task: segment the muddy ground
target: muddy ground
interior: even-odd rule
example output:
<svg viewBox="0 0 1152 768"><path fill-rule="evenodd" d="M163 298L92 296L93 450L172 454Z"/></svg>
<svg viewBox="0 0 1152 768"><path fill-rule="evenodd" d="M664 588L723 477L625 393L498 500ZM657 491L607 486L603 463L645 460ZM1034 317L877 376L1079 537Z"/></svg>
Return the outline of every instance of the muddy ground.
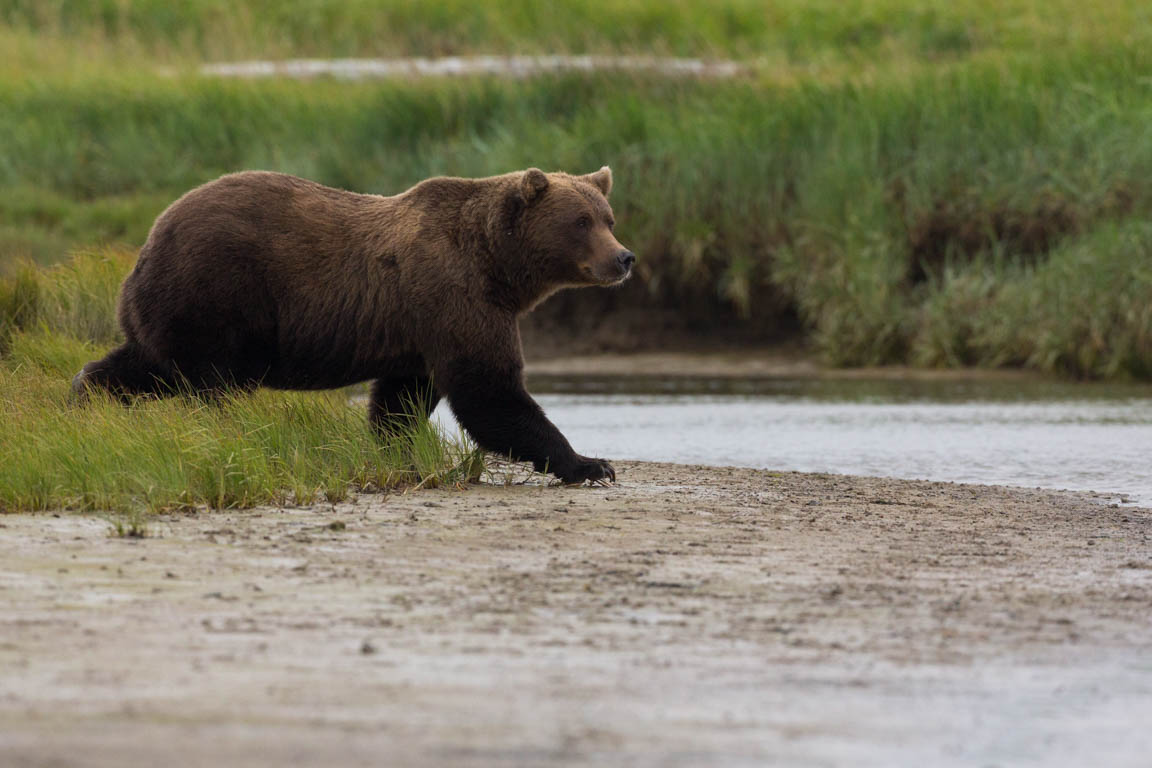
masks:
<svg viewBox="0 0 1152 768"><path fill-rule="evenodd" d="M92 515L7 515L0 522L0 766L404 766L1083 765L1146 766L1152 743L1152 512L1069 493L623 462L617 487L479 486L360 497L353 505L201 513L155 518L145 540L109 537L109 523Z"/></svg>

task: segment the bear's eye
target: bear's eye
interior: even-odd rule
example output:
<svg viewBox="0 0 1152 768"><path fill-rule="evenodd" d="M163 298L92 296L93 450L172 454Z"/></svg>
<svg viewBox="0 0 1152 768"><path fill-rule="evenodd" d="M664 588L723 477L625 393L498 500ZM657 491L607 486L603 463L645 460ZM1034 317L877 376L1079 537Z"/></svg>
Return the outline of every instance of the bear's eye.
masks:
<svg viewBox="0 0 1152 768"><path fill-rule="evenodd" d="M590 227L591 223L591 219L586 215L580 217L577 221L577 227L583 229Z"/></svg>
<svg viewBox="0 0 1152 768"><path fill-rule="evenodd" d="M606 225L611 232L614 228L615 223L614 219L610 218L606 220Z"/></svg>

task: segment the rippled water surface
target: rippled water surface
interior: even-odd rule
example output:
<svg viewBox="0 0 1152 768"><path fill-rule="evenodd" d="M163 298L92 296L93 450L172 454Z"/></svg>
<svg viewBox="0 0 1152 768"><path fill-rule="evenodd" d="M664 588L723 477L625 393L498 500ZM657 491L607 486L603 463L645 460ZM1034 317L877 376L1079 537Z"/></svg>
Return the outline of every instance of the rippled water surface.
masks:
<svg viewBox="0 0 1152 768"><path fill-rule="evenodd" d="M1099 491L1145 504L1152 503L1152 387L1009 381L970 383L944 382L784 380L762 381L536 378L529 385L548 414L581 453L620 459L635 459ZM438 416L448 425L452 420L443 406Z"/></svg>

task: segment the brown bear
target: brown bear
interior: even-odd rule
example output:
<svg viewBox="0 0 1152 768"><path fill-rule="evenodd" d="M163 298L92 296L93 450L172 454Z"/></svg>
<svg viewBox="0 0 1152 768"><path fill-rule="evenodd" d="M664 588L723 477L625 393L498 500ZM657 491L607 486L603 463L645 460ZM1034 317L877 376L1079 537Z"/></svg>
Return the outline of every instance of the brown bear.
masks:
<svg viewBox="0 0 1152 768"><path fill-rule="evenodd" d="M569 483L616 479L608 461L578 455L525 389L518 318L553 293L564 287L619 284L629 276L636 257L613 237L614 216L607 200L612 186L611 170L606 167L592 174L545 173L537 168L481 179L436 177L392 197L352 193L281 173L247 172L228 175L188 192L159 216L121 290L118 317L126 342L79 372L72 385L78 396L95 386L121 396L238 388L329 389L374 379L369 408L370 422L383 434L412 419L427 417L443 395L460 422L483 449L527 461ZM422 413L411 413L408 405L418 400Z"/></svg>

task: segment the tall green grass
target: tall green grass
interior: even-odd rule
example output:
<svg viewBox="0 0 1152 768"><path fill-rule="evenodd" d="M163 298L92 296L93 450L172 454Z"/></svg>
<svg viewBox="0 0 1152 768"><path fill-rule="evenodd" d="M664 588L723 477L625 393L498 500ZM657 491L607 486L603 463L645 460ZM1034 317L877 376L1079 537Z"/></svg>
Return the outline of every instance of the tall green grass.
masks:
<svg viewBox="0 0 1152 768"><path fill-rule="evenodd" d="M930 365L1019 366L1082 377L1109 378L1124 376L1152 379L1152 222L1142 219L1106 224L1054 251L1044 263L1025 268L971 269L951 275L933 291L921 310L921 321L912 342L912 355L918 363Z"/></svg>
<svg viewBox="0 0 1152 768"><path fill-rule="evenodd" d="M27 267L16 276L0 280L0 327L5 335L0 357L0 511L68 508L107 511L149 511L205 505L216 508L343 500L354 490L464 482L484 471L483 458L466 439L442 436L428 423L383 442L369 430L363 407L350 406L346 393L280 393L265 391L204 401L196 398L142 399L127 407L110 398L96 395L82 407L70 398L69 381L84 363L102 355L117 338L113 312L116 290L132 259L131 253L104 252L78 255L73 261L49 270Z"/></svg>
<svg viewBox="0 0 1152 768"><path fill-rule="evenodd" d="M480 176L533 165L580 172L612 164L619 236L640 255L637 281L615 296L658 312L692 316L689 325L725 344L731 329L743 339L772 339L776 328L802 326L804 340L833 364L1019 365L1083 376L1145 376L1137 295L1121 292L1133 305L1104 312L1097 321L1104 352L1083 354L1083 336L1062 332L1062 315L1037 310L1059 300L1059 278L1092 287L1108 276L1137 285L1145 254L1118 233L1152 214L1152 5L1121 0L1087 6L1026 0L923 3L889 0L848 2L606 3L481 5L468 14L452 0L424 4L203 2L172 6L138 0L94 3L0 1L15 62L0 63L0 274L21 256L48 264L94 242L138 246L163 206L194 185L245 167L281 170L357 191L391 194L433 174ZM606 74L539 77L521 82L481 78L362 82L221 81L196 77L181 65L164 77L144 63L147 55L184 62L219 56L437 52L426 40L433 28L472 51L586 50L575 29L593 30L601 50L623 50L646 29L641 15L659 28L637 52L725 53L756 60L751 75L724 82ZM1022 295L1051 328L1028 325L1061 349L1024 355L981 325L990 297ZM97 52L87 68L72 59L75 50ZM1104 289L1084 294L1104 302Z"/></svg>
<svg viewBox="0 0 1152 768"><path fill-rule="evenodd" d="M603 52L755 57L815 63L831 58L873 59L887 55L948 56L986 48L1023 49L1048 48L1085 40L1148 35L1149 7L1137 0L1114 0L1089 6L1072 0L780 0L769 3L758 0L503 0L499 3L465 0L188 0L176 4L160 0L0 0L0 22L43 36L102 43L159 56L183 55L196 58L314 56L388 56L510 52L514 53Z"/></svg>

